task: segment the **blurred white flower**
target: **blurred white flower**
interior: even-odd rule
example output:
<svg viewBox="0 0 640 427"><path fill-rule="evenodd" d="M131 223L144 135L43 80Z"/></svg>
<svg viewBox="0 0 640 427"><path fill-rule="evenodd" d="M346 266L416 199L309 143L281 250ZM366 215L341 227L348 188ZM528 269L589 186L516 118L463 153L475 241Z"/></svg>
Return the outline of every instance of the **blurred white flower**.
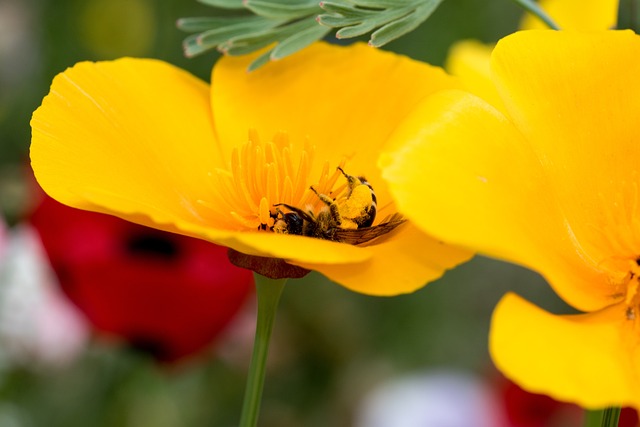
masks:
<svg viewBox="0 0 640 427"><path fill-rule="evenodd" d="M499 412L491 389L484 385L482 381L469 374L448 370L436 370L393 379L379 386L365 397L356 415L355 427L494 427L499 425Z"/></svg>
<svg viewBox="0 0 640 427"><path fill-rule="evenodd" d="M89 336L89 330L82 316L60 291L37 234L32 228L22 225L0 235L0 362L8 367L18 365L29 368L50 367L61 367L71 362L84 349Z"/></svg>

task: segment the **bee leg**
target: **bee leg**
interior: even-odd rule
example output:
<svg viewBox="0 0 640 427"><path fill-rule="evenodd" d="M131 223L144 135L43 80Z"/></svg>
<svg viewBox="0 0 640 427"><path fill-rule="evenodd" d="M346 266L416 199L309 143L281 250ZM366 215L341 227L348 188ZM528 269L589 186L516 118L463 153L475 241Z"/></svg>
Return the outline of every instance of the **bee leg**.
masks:
<svg viewBox="0 0 640 427"><path fill-rule="evenodd" d="M334 222L333 226L339 227L342 223L342 218L339 212L339 208L337 204L333 199L329 197L324 194L318 193L311 185L310 189L317 195L319 199L329 207L330 214L333 222Z"/></svg>
<svg viewBox="0 0 640 427"><path fill-rule="evenodd" d="M346 198L350 197L354 188L362 183L360 179L354 176L347 174L341 167L337 167L337 168L344 176L347 180L348 185L348 189L347 193Z"/></svg>
<svg viewBox="0 0 640 427"><path fill-rule="evenodd" d="M328 206L330 206L335 203L334 199L324 194L320 193L312 186L310 188L311 192L312 191L316 194L318 198Z"/></svg>

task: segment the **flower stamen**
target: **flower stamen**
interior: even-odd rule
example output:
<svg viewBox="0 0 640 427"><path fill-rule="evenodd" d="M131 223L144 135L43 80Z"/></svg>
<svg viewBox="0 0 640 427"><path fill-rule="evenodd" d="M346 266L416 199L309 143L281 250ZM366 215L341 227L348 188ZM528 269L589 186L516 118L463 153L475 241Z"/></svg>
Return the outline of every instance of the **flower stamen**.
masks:
<svg viewBox="0 0 640 427"><path fill-rule="evenodd" d="M636 320L636 312L640 305L640 296L639 292L640 286L640 259L636 258L635 260L629 260L629 272L627 278L625 301L624 301L627 306L625 313L626 318L629 320Z"/></svg>
<svg viewBox="0 0 640 427"><path fill-rule="evenodd" d="M335 166L344 167L345 160L332 167L328 161L324 163L317 180L312 180L311 174L315 148L307 139L301 150L290 143L287 133L277 133L270 142L263 143L255 130L250 130L248 141L232 150L230 167L216 169L209 173L210 179L211 199L207 201L199 200L199 204L207 209L207 220L214 222L217 226L231 230L243 231L270 230L276 216L275 204L286 204L314 210L320 209L323 203L308 189L312 186L323 194L330 194L334 197L344 191L345 186L332 190L341 175Z"/></svg>

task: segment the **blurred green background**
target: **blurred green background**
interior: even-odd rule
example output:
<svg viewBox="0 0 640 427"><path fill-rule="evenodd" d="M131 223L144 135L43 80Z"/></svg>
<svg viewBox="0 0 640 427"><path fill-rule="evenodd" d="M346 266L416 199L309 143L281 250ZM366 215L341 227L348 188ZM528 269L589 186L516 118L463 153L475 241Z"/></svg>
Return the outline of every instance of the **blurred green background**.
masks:
<svg viewBox="0 0 640 427"><path fill-rule="evenodd" d="M352 293L315 274L287 285L275 329L260 426L351 426L361 398L374 386L394 376L444 367L476 374L490 383L497 378L487 352L487 338L492 308L505 292L512 290L556 313L566 309L538 276L521 268L478 257L412 295L389 298L373 298ZM123 56L141 56L165 59L207 80L216 54L187 59L182 56L181 41L186 36L174 27L179 17L211 15L212 10L193 0L0 0L0 207L9 224L16 224L29 201L24 172L28 157L30 115L45 96L53 76L79 61L112 59ZM249 350L246 344L225 357L214 351L176 366L159 366L147 356L97 340L73 365L55 369L24 366L0 366L0 427L176 427L236 425L241 404ZM510 0L448 0L415 32L385 47L441 66L452 42L470 37L490 43L516 29L521 12Z"/></svg>

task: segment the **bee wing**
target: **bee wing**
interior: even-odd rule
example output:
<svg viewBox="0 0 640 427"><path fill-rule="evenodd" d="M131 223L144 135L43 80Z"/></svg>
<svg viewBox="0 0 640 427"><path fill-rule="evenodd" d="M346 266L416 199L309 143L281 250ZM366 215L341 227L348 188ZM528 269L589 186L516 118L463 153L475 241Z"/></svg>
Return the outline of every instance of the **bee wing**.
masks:
<svg viewBox="0 0 640 427"><path fill-rule="evenodd" d="M389 217L389 220L374 226L355 229L339 229L335 231L335 239L340 242L356 245L369 242L392 231L406 221L401 215L397 213Z"/></svg>
<svg viewBox="0 0 640 427"><path fill-rule="evenodd" d="M387 215L381 222L380 225L390 222L398 222L398 221L402 222L407 221L403 218L402 214L396 212L391 215Z"/></svg>

